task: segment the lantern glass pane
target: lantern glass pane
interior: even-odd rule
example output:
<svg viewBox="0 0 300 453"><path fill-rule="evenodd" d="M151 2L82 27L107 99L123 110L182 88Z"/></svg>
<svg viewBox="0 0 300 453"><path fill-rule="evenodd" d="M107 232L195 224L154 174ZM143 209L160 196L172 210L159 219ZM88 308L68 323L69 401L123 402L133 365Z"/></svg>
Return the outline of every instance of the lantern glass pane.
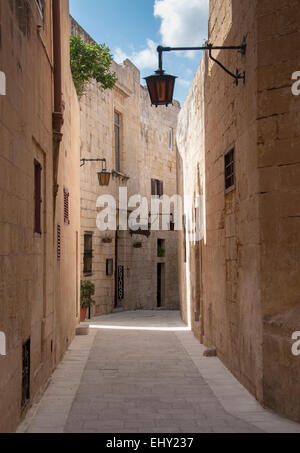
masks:
<svg viewBox="0 0 300 453"><path fill-rule="evenodd" d="M161 77L157 80L158 94L158 99L159 103L164 102L167 100L166 97L167 92L166 88L167 82L165 78Z"/></svg>

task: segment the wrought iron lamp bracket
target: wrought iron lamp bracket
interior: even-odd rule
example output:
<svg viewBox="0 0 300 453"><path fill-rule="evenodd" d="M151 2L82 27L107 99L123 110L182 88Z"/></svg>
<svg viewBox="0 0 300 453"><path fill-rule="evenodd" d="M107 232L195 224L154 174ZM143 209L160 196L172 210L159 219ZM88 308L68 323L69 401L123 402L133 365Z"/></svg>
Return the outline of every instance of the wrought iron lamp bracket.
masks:
<svg viewBox="0 0 300 453"><path fill-rule="evenodd" d="M101 162L105 163L105 168L106 166L106 159L102 158L96 159L88 159L84 158L80 160L81 164L80 167L83 167L84 166L86 162Z"/></svg>
<svg viewBox="0 0 300 453"><path fill-rule="evenodd" d="M241 46L215 46L209 42L206 46L200 47L177 47L179 48L172 47L168 47L158 46L157 50L159 58L159 67L156 73L160 75L164 74L163 65L163 57L162 59L163 52L178 51L195 51L199 50L204 51L209 51L209 55L210 59L220 66L224 71L234 79L237 87L239 83L239 80L243 80L245 84L246 77L245 72L240 72L237 68L235 74L228 69L219 61L213 57L212 52L214 50L235 50L244 55L246 54L247 45L246 41L246 37L244 37Z"/></svg>

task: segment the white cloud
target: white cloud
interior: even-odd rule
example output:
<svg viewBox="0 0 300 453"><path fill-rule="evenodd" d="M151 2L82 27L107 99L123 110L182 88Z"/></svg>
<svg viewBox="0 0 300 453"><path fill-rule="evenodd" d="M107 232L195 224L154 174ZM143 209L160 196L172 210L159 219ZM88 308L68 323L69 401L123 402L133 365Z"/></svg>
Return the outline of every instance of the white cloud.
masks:
<svg viewBox="0 0 300 453"><path fill-rule="evenodd" d="M160 44L173 47L193 47L202 46L207 39L208 27L209 0L155 0L154 7L154 16L161 20L160 35L161 33L161 40ZM127 54L120 48L115 49L114 58L117 63L121 63L127 58L131 60L140 70L147 69L152 69L157 66L158 58L156 49L158 44L148 38L144 49ZM183 54L180 52L178 56L183 55L192 58L199 54L196 52L188 52Z"/></svg>
<svg viewBox="0 0 300 453"><path fill-rule="evenodd" d="M190 86L192 82L193 81L186 80L179 78L177 81L178 84L185 88L191 87Z"/></svg>
<svg viewBox="0 0 300 453"><path fill-rule="evenodd" d="M162 42L164 46L181 47L187 47L202 46L207 37L208 31L209 0L155 0L154 11L154 16L160 18L162 22L161 23L160 32L162 36Z"/></svg>
<svg viewBox="0 0 300 453"><path fill-rule="evenodd" d="M114 56L114 60L119 64L120 64L125 60L128 58L127 54L120 48L119 47L115 49Z"/></svg>
<svg viewBox="0 0 300 453"><path fill-rule="evenodd" d="M123 52L121 48L117 48L114 53L114 58L117 63L121 63L127 58L141 70L144 69L152 69L157 65L158 61L157 50L157 44L153 41L151 39L147 39L147 46L142 50L138 52L134 52L130 55L128 55L124 52Z"/></svg>

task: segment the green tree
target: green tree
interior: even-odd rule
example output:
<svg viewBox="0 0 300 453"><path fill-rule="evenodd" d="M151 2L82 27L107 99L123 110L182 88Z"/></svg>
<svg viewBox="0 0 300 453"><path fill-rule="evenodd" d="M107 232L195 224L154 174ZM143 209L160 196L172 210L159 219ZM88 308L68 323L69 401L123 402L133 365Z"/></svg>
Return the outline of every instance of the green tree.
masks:
<svg viewBox="0 0 300 453"><path fill-rule="evenodd" d="M99 85L99 89L109 89L113 88L117 80L116 73L110 71L110 69L113 59L109 49L105 44L90 43L86 43L80 38L75 36L71 36L70 43L70 49L71 69L76 90L79 98L84 94L88 81L92 79L96 80Z"/></svg>

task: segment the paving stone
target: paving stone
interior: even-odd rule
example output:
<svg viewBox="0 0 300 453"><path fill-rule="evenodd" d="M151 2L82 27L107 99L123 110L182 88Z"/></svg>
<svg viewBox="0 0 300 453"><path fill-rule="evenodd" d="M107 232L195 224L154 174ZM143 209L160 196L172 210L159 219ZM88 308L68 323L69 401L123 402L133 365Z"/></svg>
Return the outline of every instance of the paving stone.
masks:
<svg viewBox="0 0 300 453"><path fill-rule="evenodd" d="M90 337L76 337L61 364L52 377L50 386L30 417L26 419L19 432L113 433L184 433L188 432L201 433L239 433L272 432L300 432L300 427L262 408L228 371L217 358L203 358L204 347L200 345L190 332L178 332L154 330L112 330L97 327L110 325L138 325L150 327L184 327L177 312L151 312L151 318L147 312L134 312L104 316L91 322Z"/></svg>

